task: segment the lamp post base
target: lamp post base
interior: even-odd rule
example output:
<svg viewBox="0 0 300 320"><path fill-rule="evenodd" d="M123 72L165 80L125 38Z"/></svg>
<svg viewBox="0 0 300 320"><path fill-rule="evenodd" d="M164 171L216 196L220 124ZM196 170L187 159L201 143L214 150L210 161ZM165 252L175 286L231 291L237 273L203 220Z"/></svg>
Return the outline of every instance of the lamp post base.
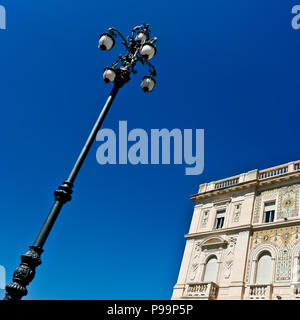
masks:
<svg viewBox="0 0 300 320"><path fill-rule="evenodd" d="M35 275L35 271L36 267L40 265L41 261L40 257L43 251L40 247L34 246L30 246L30 248L25 254L21 256L21 263L14 272L13 277L13 282L6 286L6 294L3 300L21 300L23 296L27 295L27 291L26 287L33 279Z"/></svg>

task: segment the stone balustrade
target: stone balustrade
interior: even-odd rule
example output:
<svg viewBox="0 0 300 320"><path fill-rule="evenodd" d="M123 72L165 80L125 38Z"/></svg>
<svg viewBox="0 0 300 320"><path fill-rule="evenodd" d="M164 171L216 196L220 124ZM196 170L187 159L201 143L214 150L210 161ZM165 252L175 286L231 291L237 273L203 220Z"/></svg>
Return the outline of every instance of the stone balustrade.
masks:
<svg viewBox="0 0 300 320"><path fill-rule="evenodd" d="M213 300L217 298L218 290L218 286L213 282L203 282L201 283L191 283L186 285L184 293L184 297L189 298L200 298L204 299Z"/></svg>
<svg viewBox="0 0 300 320"><path fill-rule="evenodd" d="M260 171L259 172L259 179L264 179L275 176L281 175L288 172L288 166L282 166L284 167L280 167L273 169L268 169Z"/></svg>
<svg viewBox="0 0 300 320"><path fill-rule="evenodd" d="M251 285L246 288L246 299L254 300L270 300L272 295L272 285L270 284L254 284L256 285Z"/></svg>
<svg viewBox="0 0 300 320"><path fill-rule="evenodd" d="M216 183L215 188L218 189L234 185L239 183L239 177L237 178L235 178L223 181L224 182Z"/></svg>
<svg viewBox="0 0 300 320"><path fill-rule="evenodd" d="M220 180L208 183L200 184L198 193L203 193L215 190L219 190L241 184L241 183L253 181L261 181L273 178L274 177L285 175L300 170L300 161L291 162L283 165L262 170L254 170L235 176Z"/></svg>

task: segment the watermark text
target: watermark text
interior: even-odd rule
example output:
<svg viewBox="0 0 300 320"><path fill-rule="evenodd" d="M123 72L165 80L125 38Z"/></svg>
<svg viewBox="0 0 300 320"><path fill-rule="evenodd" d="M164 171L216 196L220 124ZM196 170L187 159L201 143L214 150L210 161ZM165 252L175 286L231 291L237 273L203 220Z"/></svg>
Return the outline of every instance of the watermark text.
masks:
<svg viewBox="0 0 300 320"><path fill-rule="evenodd" d="M4 290L6 285L6 271L4 267L5 266L0 265L0 290Z"/></svg>
<svg viewBox="0 0 300 320"><path fill-rule="evenodd" d="M5 30L6 28L6 10L4 6L2 5L0 5L0 30Z"/></svg>
<svg viewBox="0 0 300 320"><path fill-rule="evenodd" d="M293 29L296 30L300 29L300 5L295 5L295 7L294 5L291 12L295 15L292 19L291 22L291 24Z"/></svg>
<svg viewBox="0 0 300 320"><path fill-rule="evenodd" d="M103 142L98 148L96 154L97 162L102 165L107 164L118 164L127 164L129 163L133 165L141 164L145 165L150 164L155 165L164 164L162 165L171 164L171 156L173 155L173 164L180 165L184 163L189 166L185 168L185 175L200 175L204 169L204 129L195 129L193 134L193 129L184 129L183 132L179 129L151 129L150 136L145 129L138 128L133 129L128 132L127 121L119 121L119 130L118 135L111 129L100 129L95 140ZM173 154L171 153L172 145L173 147ZM129 151L127 145L130 144Z"/></svg>

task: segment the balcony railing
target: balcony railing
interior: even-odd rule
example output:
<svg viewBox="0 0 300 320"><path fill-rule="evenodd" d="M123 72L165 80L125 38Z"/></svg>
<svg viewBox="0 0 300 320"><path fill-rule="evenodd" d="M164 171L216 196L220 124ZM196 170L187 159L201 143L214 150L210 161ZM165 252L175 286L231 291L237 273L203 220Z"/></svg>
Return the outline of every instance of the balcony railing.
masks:
<svg viewBox="0 0 300 320"><path fill-rule="evenodd" d="M300 170L300 161L296 161L278 166L262 170L253 170L246 173L243 173L239 175L220 180L202 184L199 187L198 193L205 193L210 191L223 189L242 184L242 183L254 181L262 181L273 178L289 174L294 172L298 174Z"/></svg>
<svg viewBox="0 0 300 320"><path fill-rule="evenodd" d="M247 299L256 300L271 300L272 290L272 285L270 284L254 284L256 285L251 285L247 288L248 290Z"/></svg>
<svg viewBox="0 0 300 320"><path fill-rule="evenodd" d="M269 170L261 172L260 171L259 177L260 179L264 179L275 176L281 175L288 172L288 167L286 166L281 168Z"/></svg>
<svg viewBox="0 0 300 320"><path fill-rule="evenodd" d="M202 283L191 283L186 285L184 293L184 297L189 298L197 298L201 299L214 300L217 298L218 290L218 286L213 282L204 282Z"/></svg>
<svg viewBox="0 0 300 320"><path fill-rule="evenodd" d="M239 178L234 178L236 179L231 179L220 182L221 183L216 183L216 184L215 188L218 189L224 188L230 186L234 185L239 183Z"/></svg>

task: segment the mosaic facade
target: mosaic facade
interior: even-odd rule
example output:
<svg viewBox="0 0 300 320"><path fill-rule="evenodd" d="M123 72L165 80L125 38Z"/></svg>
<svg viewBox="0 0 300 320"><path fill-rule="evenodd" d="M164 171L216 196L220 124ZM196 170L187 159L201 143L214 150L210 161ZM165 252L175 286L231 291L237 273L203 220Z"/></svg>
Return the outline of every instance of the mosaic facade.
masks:
<svg viewBox="0 0 300 320"><path fill-rule="evenodd" d="M298 225L289 227L269 229L261 231L257 231L253 233L252 242L250 248L247 269L247 273L246 282L249 283L250 277L251 264L253 259L254 253L258 252L261 248L261 252L268 251L268 247L273 249L275 253L275 275L274 280L275 282L290 281L292 280L292 254L293 250L296 246L300 244L300 224Z"/></svg>
<svg viewBox="0 0 300 320"><path fill-rule="evenodd" d="M300 299L300 160L263 170L252 170L236 176L200 185L197 194L190 197L195 203L194 213L189 231L186 236L186 246L177 282L174 287L172 299L208 299L229 300L236 299L255 300ZM235 184L230 183L234 178Z"/></svg>
<svg viewBox="0 0 300 320"><path fill-rule="evenodd" d="M258 193L256 197L255 202L253 218L253 223L262 223L263 207L265 202L272 200L276 201L277 210L276 211L277 215L277 219L293 217L297 216L299 209L299 184L292 184L294 185L287 186L280 188L276 188Z"/></svg>

